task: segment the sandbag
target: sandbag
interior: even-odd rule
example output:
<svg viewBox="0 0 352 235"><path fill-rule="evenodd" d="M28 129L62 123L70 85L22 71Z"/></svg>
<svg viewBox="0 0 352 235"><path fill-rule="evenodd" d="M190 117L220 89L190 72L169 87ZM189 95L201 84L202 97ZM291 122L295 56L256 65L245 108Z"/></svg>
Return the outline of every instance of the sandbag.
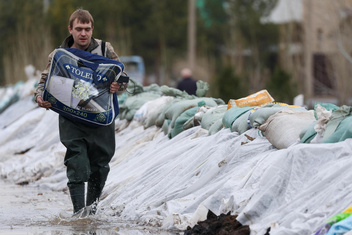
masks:
<svg viewBox="0 0 352 235"><path fill-rule="evenodd" d="M217 103L211 98L203 97L205 98L199 98L188 100L182 100L178 102L173 103L165 112L165 119L167 119L171 120L171 123L170 124L173 129L176 120L179 115L186 110L197 106L199 102L204 102L205 105L212 107L217 106Z"/></svg>
<svg viewBox="0 0 352 235"><path fill-rule="evenodd" d="M228 109L230 109L232 107L255 106L257 106L262 105L266 103L273 102L275 101L273 97L272 98L268 91L264 89L260 91L243 98L237 99L230 99L228 103Z"/></svg>
<svg viewBox="0 0 352 235"><path fill-rule="evenodd" d="M237 133L242 134L247 131L247 130L251 128L248 125L248 119L250 115L253 108L244 113L236 119L233 123L231 127L231 131L234 132L239 132Z"/></svg>
<svg viewBox="0 0 352 235"><path fill-rule="evenodd" d="M340 126L340 124L346 117L351 115L352 113L352 107L350 106L344 105L340 107L333 112L331 118L327 124L325 130L323 141L325 141L330 138L331 135L336 131L338 126Z"/></svg>
<svg viewBox="0 0 352 235"><path fill-rule="evenodd" d="M197 87L196 94L196 96L201 97L205 97L207 92L209 89L209 85L208 83L201 80L198 80L196 83Z"/></svg>
<svg viewBox="0 0 352 235"><path fill-rule="evenodd" d="M218 120L210 126L209 131L208 129L209 135L212 135L218 132L225 127L223 126L222 121L223 120L220 120L222 119Z"/></svg>
<svg viewBox="0 0 352 235"><path fill-rule="evenodd" d="M160 87L161 92L166 96L181 97L188 99L191 99L195 97L190 95L186 92L172 87L169 87L165 85L164 85Z"/></svg>
<svg viewBox="0 0 352 235"><path fill-rule="evenodd" d="M261 125L272 115L282 110L286 109L298 111L306 111L306 109L302 107L299 106L289 105L282 103L266 103L266 104L254 107L236 119L232 126L232 131L235 131L241 134L248 130L252 128L256 128Z"/></svg>
<svg viewBox="0 0 352 235"><path fill-rule="evenodd" d="M301 143L334 143L346 140L348 138L352 138L352 126L350 123L351 119L350 117L352 109L350 106L342 105L344 106L339 107L335 105L327 103L316 103L314 107L315 116L317 120L315 124L309 127L305 132L306 133L301 133Z"/></svg>
<svg viewBox="0 0 352 235"><path fill-rule="evenodd" d="M144 124L144 128L147 128L151 126L155 125L156 120L161 112L162 109L170 102L174 99L174 97L168 96L163 96L161 97L156 99L148 102L148 103L150 102L148 105L149 108L149 105L152 107L151 110L148 111L148 115L146 115L145 123Z"/></svg>
<svg viewBox="0 0 352 235"><path fill-rule="evenodd" d="M164 104L169 98L172 99L174 98L172 97L167 96L164 96L145 102L134 114L133 120L137 121L143 124L144 124L146 120L151 114L160 109L160 106Z"/></svg>
<svg viewBox="0 0 352 235"><path fill-rule="evenodd" d="M293 144L299 142L299 136L303 128L305 128L313 122L315 121L314 112L312 111L299 112L287 109L279 112L271 116L267 119L265 123L258 127L263 133L270 143L278 149L282 149L287 148Z"/></svg>
<svg viewBox="0 0 352 235"><path fill-rule="evenodd" d="M149 101L154 100L160 97L160 95L156 93L152 92L144 92L133 96L127 97L125 101L121 106L120 104L120 108L122 112L120 119L125 119L129 121L131 121L133 118L135 114L145 103Z"/></svg>
<svg viewBox="0 0 352 235"><path fill-rule="evenodd" d="M300 142L303 143L310 143L315 137L317 133L314 129L315 124L316 126L316 121L314 121L314 122L305 128L302 129L300 135Z"/></svg>
<svg viewBox="0 0 352 235"><path fill-rule="evenodd" d="M243 114L253 109L253 107L249 107L245 106L246 107L233 107L227 110L224 115L222 119L222 122L225 128L230 128L236 119L240 117Z"/></svg>
<svg viewBox="0 0 352 235"><path fill-rule="evenodd" d="M334 133L322 141L322 143L335 143L339 142L344 141L349 138L352 138L352 116L348 116L341 121L338 126Z"/></svg>
<svg viewBox="0 0 352 235"><path fill-rule="evenodd" d="M219 120L223 120L222 119L227 109L227 106L225 105L219 105L208 110L207 112L203 114L201 121L201 127L205 129L209 130L211 126Z"/></svg>
<svg viewBox="0 0 352 235"><path fill-rule="evenodd" d="M189 109L184 112L176 119L175 124L169 136L171 138L175 137L177 135L183 131L184 130L183 127L184 123L188 121L190 118L194 117L194 115L197 111L198 110L198 106Z"/></svg>
<svg viewBox="0 0 352 235"><path fill-rule="evenodd" d="M155 121L155 125L158 127L162 127L166 118L165 115L166 111L170 109L170 107L172 107L175 103L179 102L184 99L179 97L175 97L174 99L167 103L167 105L166 105L161 109L159 114Z"/></svg>
<svg viewBox="0 0 352 235"><path fill-rule="evenodd" d="M260 106L255 107L251 112L248 118L248 122L249 128L255 128L261 125L272 115L282 110L292 110L296 112L303 112L307 110L303 107L292 105L288 105L284 103L267 103L267 104Z"/></svg>

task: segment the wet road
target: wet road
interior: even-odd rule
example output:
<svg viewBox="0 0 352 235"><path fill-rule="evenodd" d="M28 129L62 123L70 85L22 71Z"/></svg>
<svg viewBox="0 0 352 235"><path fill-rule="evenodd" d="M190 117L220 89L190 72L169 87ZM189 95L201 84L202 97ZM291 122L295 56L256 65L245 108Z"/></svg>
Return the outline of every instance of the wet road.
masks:
<svg viewBox="0 0 352 235"><path fill-rule="evenodd" d="M121 222L116 222L116 218L100 213L92 217L76 220L72 220L68 215L72 214L71 203L69 196L63 192L58 192L40 189L32 186L21 186L8 183L0 179L0 234L13 235L33 235L38 234L42 235L47 234L94 234L98 235L113 234L129 235L146 234L173 235L181 233L173 233L165 231L158 231L157 229L138 227L131 223ZM67 217L59 216L61 215L67 215Z"/></svg>

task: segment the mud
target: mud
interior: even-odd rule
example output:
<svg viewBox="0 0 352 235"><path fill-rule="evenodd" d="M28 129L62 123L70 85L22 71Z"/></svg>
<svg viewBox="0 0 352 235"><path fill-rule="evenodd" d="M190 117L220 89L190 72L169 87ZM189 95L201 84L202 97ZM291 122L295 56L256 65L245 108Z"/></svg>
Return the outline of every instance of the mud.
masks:
<svg viewBox="0 0 352 235"><path fill-rule="evenodd" d="M219 216L217 216L209 210L206 221L198 222L193 228L189 227L187 229L184 233L184 235L249 235L250 231L249 226L242 224L236 220L237 216L229 214L222 214Z"/></svg>

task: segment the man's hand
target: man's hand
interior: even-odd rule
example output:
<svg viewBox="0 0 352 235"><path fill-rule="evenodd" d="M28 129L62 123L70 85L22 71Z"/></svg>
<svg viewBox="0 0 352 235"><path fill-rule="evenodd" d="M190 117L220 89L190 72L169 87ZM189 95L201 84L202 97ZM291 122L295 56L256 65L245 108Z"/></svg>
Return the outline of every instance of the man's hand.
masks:
<svg viewBox="0 0 352 235"><path fill-rule="evenodd" d="M39 107L45 108L48 109L51 107L51 103L48 101L44 101L41 96L38 96L36 100L37 103Z"/></svg>
<svg viewBox="0 0 352 235"><path fill-rule="evenodd" d="M120 89L120 87L119 83L115 82L112 82L110 86L110 93L114 93Z"/></svg>

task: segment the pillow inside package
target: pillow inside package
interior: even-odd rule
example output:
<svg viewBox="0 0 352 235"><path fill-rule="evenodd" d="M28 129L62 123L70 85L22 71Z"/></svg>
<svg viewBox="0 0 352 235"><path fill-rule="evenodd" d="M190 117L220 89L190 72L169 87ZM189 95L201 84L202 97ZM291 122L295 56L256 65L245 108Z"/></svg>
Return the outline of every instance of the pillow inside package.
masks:
<svg viewBox="0 0 352 235"><path fill-rule="evenodd" d="M111 124L115 119L119 112L117 94L109 92L111 83L118 80L124 70L124 66L121 62L80 50L71 48L67 49L59 48L54 51L49 72L44 88L43 99L49 101L52 105L51 109L59 114L71 119L77 121L93 126L105 126Z"/></svg>

